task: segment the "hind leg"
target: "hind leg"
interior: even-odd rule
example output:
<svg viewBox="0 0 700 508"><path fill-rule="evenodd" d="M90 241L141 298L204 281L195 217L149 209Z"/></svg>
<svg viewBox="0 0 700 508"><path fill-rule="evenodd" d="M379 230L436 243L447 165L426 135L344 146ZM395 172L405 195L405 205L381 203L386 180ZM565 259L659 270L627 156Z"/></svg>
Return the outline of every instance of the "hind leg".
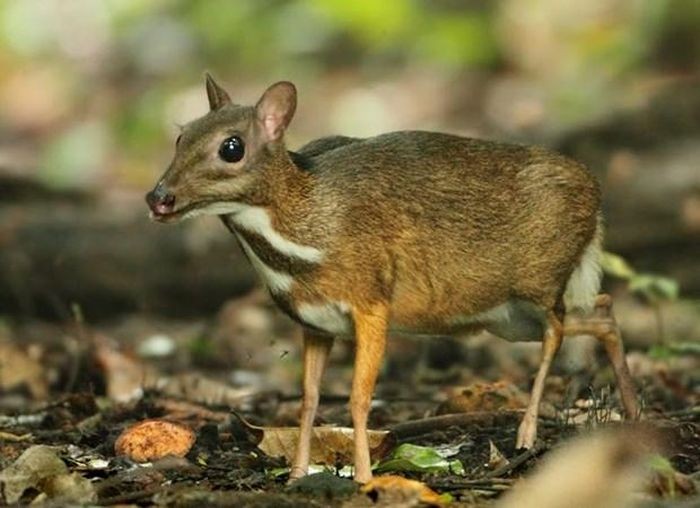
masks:
<svg viewBox="0 0 700 508"><path fill-rule="evenodd" d="M634 384L626 362L623 345L619 328L612 311L612 298L606 294L601 294L596 297L594 313L592 317L584 318L576 318L566 322L564 328L564 335L591 335L603 343L608 357L613 368L624 409L628 418L633 419L638 417L639 412Z"/></svg>
<svg viewBox="0 0 700 508"><path fill-rule="evenodd" d="M516 448L533 448L537 435L537 423L539 411L539 407L546 379L552 362L561 345L563 334L563 327L560 318L552 311L548 311L546 318L547 325L542 344L542 359L531 392L531 396L524 416L519 427L517 437Z"/></svg>

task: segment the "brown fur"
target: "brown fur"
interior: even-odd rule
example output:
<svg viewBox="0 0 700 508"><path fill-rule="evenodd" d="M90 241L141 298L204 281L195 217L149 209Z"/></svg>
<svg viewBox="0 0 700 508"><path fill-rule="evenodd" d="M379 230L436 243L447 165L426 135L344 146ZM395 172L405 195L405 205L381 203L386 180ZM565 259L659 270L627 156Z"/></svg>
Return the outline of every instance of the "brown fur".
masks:
<svg viewBox="0 0 700 508"><path fill-rule="evenodd" d="M356 338L357 352L351 404L356 432L356 467L360 481L370 477L365 431L367 414L388 330L406 330L418 333L449 333L480 328L480 318L458 322L455 318L475 316L513 300L525 302L541 314L538 338L554 325L560 338L564 311L563 296L569 278L595 235L601 197L596 181L582 165L563 156L541 148L493 142L431 132L403 131L362 139L337 136L314 140L296 152L288 152L282 137L296 106L296 94L290 82L271 86L254 108L233 105L225 92L208 77L207 88L212 112L185 127L173 161L159 185L176 197L176 213L158 218L165 222L212 203L241 203L265 208L275 231L288 240L323 252L320 264L279 253L263 236L237 227L228 216L221 216L225 224L244 239L266 266L294 277L290 291L272 294L282 310L308 328L305 365L323 365L328 348L312 346L324 333L304 322L298 311L299 305L341 301L349 307ZM223 138L238 134L246 144L245 157L238 163L224 163L216 153ZM307 435L317 401L306 397L301 435ZM304 440L294 475L303 474ZM306 386L321 379L316 372ZM536 426L536 406L531 412Z"/></svg>
<svg viewBox="0 0 700 508"><path fill-rule="evenodd" d="M316 269L302 271L291 299L302 303L331 299L346 301L353 307L368 302L390 300L393 322L402 327L443 333L447 317L474 314L496 306L511 297L526 299L546 309L553 308L560 298L584 247L593 239L600 195L594 179L577 163L543 149L515 146L428 132L397 132L365 140L355 140L309 157L307 170L295 165L283 145L264 147L258 157L259 166L240 178L250 179L251 189L234 199L268 208L274 228L287 239L323 250L328 261ZM183 171L187 179L181 183L178 172L171 182L183 188L176 195L199 194L209 199L201 190L229 193L230 188L224 174ZM218 122L206 122L205 128L240 123L238 108ZM261 238L254 242L263 259L269 261L276 255ZM288 262L271 262L272 267L285 268ZM181 166L189 168L193 159L187 156ZM201 141L190 149L201 150Z"/></svg>

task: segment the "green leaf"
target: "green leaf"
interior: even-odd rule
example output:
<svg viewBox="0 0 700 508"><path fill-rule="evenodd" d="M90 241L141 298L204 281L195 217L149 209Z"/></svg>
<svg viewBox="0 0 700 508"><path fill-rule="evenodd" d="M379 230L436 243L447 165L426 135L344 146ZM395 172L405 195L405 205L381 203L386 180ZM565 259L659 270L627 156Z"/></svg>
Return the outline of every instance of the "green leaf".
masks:
<svg viewBox="0 0 700 508"><path fill-rule="evenodd" d="M605 273L623 279L628 280L635 276L636 272L634 270L621 256L608 252L603 252L601 260L601 265Z"/></svg>
<svg viewBox="0 0 700 508"><path fill-rule="evenodd" d="M376 472L404 472L408 471L419 472L442 473L450 473L458 475L464 475L465 473L462 463L457 459L450 460L444 457L435 449L428 447L424 447L406 443L401 445L394 450L389 457L378 463L376 467Z"/></svg>
<svg viewBox="0 0 700 508"><path fill-rule="evenodd" d="M658 474L661 481L663 490L668 493L669 497L673 498L676 494L676 485L675 478L676 472L670 461L665 457L659 454L655 454L650 456L647 463L649 468L654 472Z"/></svg>
<svg viewBox="0 0 700 508"><path fill-rule="evenodd" d="M648 355L652 358L657 359L667 359L676 356L700 356L700 342L674 342L668 344L652 346L648 351Z"/></svg>
<svg viewBox="0 0 700 508"><path fill-rule="evenodd" d="M647 353L650 358L658 360L665 360L670 358L675 355L669 346L665 345L653 345L648 351Z"/></svg>
<svg viewBox="0 0 700 508"><path fill-rule="evenodd" d="M677 300L679 293L679 287L677 282L670 278L662 276L650 274L636 274L630 280L629 288L632 291L642 295L652 301L669 300Z"/></svg>

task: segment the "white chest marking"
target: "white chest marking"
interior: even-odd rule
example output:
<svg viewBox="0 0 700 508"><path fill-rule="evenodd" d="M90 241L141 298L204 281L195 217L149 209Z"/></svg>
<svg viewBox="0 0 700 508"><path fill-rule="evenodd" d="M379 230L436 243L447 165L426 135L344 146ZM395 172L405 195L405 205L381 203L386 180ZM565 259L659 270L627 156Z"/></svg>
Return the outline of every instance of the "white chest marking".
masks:
<svg viewBox="0 0 700 508"><path fill-rule="evenodd" d="M297 311L302 321L317 328L333 334L337 336L347 336L352 334L353 330L352 321L350 317L350 308L348 304L344 302L330 302L321 304L311 304L303 303L298 306Z"/></svg>
<svg viewBox="0 0 700 508"><path fill-rule="evenodd" d="M273 229L269 215L264 208L253 206L248 206L242 205L242 208L236 213L229 215L230 220L238 227L259 234L276 250L280 253L285 255L309 262L317 263L322 259L323 255L322 251L314 247L299 244L285 238Z"/></svg>
<svg viewBox="0 0 700 508"><path fill-rule="evenodd" d="M288 274L274 270L265 264L256 254L242 235L236 233L244 251L249 258L253 266L263 280L266 285L271 291L276 293L287 292L291 287L294 279Z"/></svg>

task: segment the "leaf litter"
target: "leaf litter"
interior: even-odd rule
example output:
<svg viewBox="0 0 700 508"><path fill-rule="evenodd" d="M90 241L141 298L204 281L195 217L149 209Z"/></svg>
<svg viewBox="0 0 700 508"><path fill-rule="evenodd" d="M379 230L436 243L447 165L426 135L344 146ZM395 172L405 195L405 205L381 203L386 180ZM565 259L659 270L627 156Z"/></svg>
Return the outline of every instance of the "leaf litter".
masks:
<svg viewBox="0 0 700 508"><path fill-rule="evenodd" d="M0 416L0 481L5 501L15 499L23 503L81 498L81 502L174 505L193 498L204 504L272 506L285 502L306 506L364 506L372 500L338 474L351 464L352 432L345 396L322 400L318 425L313 429L318 449L313 461L322 465L323 474L310 476L296 490L286 487L288 461L299 435L296 427L276 425L276 421L294 421L299 396L263 390L258 386L231 387L232 376L185 369L170 372L154 360L145 361L125 348L97 340L81 361L96 362L80 366L94 385L98 390L60 395L45 403L32 402L23 410L9 410ZM526 396L530 366L521 373L511 365L512 380L493 381L472 376L453 380L454 386L443 391L411 382L407 376L393 393L380 384L371 421L377 437L374 459L376 477L389 473L420 483L440 496L449 492L454 506L482 506L512 487L515 479L532 476L532 467L549 461L549 451L571 436L597 426L626 428L617 423L615 395L597 387L579 395L571 409L564 410L550 388L545 392L550 409L540 421L541 445L535 453L516 454L512 446ZM650 357L634 351L632 368L642 387L650 425L662 428L673 445L661 453L671 467L649 469L641 493L683 503L697 489L700 437L696 392L687 375L698 360L684 350L667 357ZM192 447L176 455L141 464L115 455L114 446L122 429L155 419L192 429ZM17 475L23 454L34 446L51 445L47 456L57 469L44 473ZM343 390L349 386L348 370L336 370L327 376ZM8 396L33 396L27 385L18 384ZM390 487L381 484L374 492L391 498ZM182 347L175 342L176 351L168 353L175 359ZM553 373L552 384L566 381ZM409 498L420 504L420 496Z"/></svg>

